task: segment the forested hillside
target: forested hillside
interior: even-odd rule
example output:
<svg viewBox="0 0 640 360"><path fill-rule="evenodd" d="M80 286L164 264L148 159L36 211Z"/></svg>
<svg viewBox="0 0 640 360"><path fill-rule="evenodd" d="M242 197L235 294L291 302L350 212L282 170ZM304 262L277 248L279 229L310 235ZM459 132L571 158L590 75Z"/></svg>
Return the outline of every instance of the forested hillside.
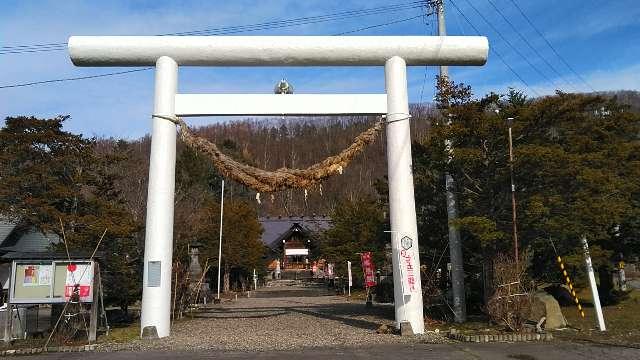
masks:
<svg viewBox="0 0 640 360"><path fill-rule="evenodd" d="M372 117L344 117L316 118L299 118L248 119L241 121L219 123L195 128L195 132L222 147L226 153L237 159L258 167L271 170L282 167L304 168L346 148L358 134L366 129L376 120ZM256 204L260 216L330 214L340 200L351 200L368 195L375 194L374 183L386 175L385 136L383 132L376 141L351 163L342 175L331 178L315 191L309 191L306 198L303 190L289 190L273 194L261 194L261 205L255 199L255 192L249 191L239 184L228 182L226 192L231 198L239 196ZM127 160L122 165L122 173L127 175L120 185L132 213L139 219L144 218L150 142L149 136L130 142L106 140L99 141L99 148L107 151L117 144L118 148L126 153ZM178 141L176 177L176 203L179 208L181 200L187 198L186 193L199 190L193 189L194 181L219 181L205 156L185 150L186 146ZM429 105L412 105L412 116L412 140L423 139L427 134L434 109ZM634 90L598 93L604 97L615 98L618 103L626 105L633 111L640 111L640 93ZM219 190L219 184L212 183L208 191ZM200 179L193 179L197 172Z"/></svg>
<svg viewBox="0 0 640 360"><path fill-rule="evenodd" d="M611 261L638 257L638 202L640 198L638 134L640 115L630 110L635 95L560 94L532 100L515 91L503 95L491 94L478 99L471 97L471 89L458 84L459 91L438 103L445 115L455 120L448 127L434 108L412 107L413 165L421 254L434 262L446 247L448 233L443 173L448 171L456 180L460 218L456 221L465 245L465 266L476 272L497 254L510 251L512 222L506 118L513 117L514 170L520 246L533 254L532 273L537 279L554 280L548 269L556 265L549 243L553 241L579 284L582 279L579 236L588 235L595 264L607 275ZM75 248L91 249L107 227L106 247L127 261L112 263L115 269L135 269L140 267L144 234L150 137L135 140L89 139L62 131L66 117L46 119L21 117L7 118L0 134L0 214L51 232L67 228L66 235ZM262 194L259 204L255 192L229 181L225 189L225 220L223 232L235 240L225 242L225 286L234 270L240 280L261 264L263 252L257 215L332 215L337 229L324 238L322 250L330 261L343 262L357 252L354 246L383 255L382 229L387 229L385 133L348 167L306 195L303 190L289 190L273 194ZM249 120L205 126L194 130L233 158L268 170L281 167L304 168L348 147L356 136L371 125L376 118L310 118ZM203 245L201 252L211 259L216 256L221 178L209 159L179 142L176 161L175 192L174 254L177 268L188 263L188 246L196 241ZM110 302L131 303L139 288L135 281L126 285L127 291L109 295ZM449 161L445 147L445 138L453 143L454 157ZM116 270L118 277L127 272Z"/></svg>
<svg viewBox="0 0 640 360"><path fill-rule="evenodd" d="M610 98L615 98L618 103L629 106L632 111L636 112L640 112L640 92L631 90L617 90L619 91L596 92L595 95L601 95Z"/></svg>

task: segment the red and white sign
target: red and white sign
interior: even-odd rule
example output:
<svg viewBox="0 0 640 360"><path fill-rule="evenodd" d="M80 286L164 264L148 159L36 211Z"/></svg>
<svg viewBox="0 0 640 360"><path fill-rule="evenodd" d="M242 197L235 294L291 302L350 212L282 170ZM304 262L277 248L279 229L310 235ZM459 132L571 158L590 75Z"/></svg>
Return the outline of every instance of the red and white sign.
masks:
<svg viewBox="0 0 640 360"><path fill-rule="evenodd" d="M361 259L362 267L364 275L364 279L365 287L371 287L376 285L375 271L375 267L371 257L371 252L362 252L361 255Z"/></svg>
<svg viewBox="0 0 640 360"><path fill-rule="evenodd" d="M402 280L402 285L403 295L412 295L420 290L421 286L417 281L418 277L417 276L419 269L416 268L415 263L413 241L410 237L406 236L400 240L400 247L399 258Z"/></svg>
<svg viewBox="0 0 640 360"><path fill-rule="evenodd" d="M70 298L73 294L76 287L78 288L78 292L81 302L88 302L92 300L93 269L92 264L82 263L84 264L77 264L71 263L67 265L67 271L65 283L65 290L64 295L66 299Z"/></svg>

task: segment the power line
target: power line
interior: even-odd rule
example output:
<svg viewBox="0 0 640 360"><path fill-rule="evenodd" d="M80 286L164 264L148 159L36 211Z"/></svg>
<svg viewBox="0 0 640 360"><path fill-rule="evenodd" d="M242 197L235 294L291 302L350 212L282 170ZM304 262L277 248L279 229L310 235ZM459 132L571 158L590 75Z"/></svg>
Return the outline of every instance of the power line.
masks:
<svg viewBox="0 0 640 360"><path fill-rule="evenodd" d="M154 68L142 68L140 69L135 69L124 71L108 73L95 75L76 77L56 79L39 81L24 83L15 84L7 85L0 86L0 89L13 88L30 86L44 84L60 82L82 80L91 79L111 76L120 75L137 72L146 71Z"/></svg>
<svg viewBox="0 0 640 360"><path fill-rule="evenodd" d="M0 51L0 55L20 54L33 53L49 52L54 51L61 51L66 50L67 46L65 43L63 46L58 47L44 48L30 49L20 50Z"/></svg>
<svg viewBox="0 0 640 360"><path fill-rule="evenodd" d="M374 25L360 28L349 31L333 34L333 36L345 35L346 34L354 33L370 29L375 28L386 26L394 24L408 21L423 17L425 15L420 15L411 17L393 21Z"/></svg>
<svg viewBox="0 0 640 360"><path fill-rule="evenodd" d="M402 3L372 8L366 9L345 11L316 16L304 17L273 21L244 25L214 28L182 32L161 34L158 36L176 36L199 35L225 35L237 33L266 30L313 24L332 21L345 20L359 17L375 15L414 9L424 6L424 0L406 3ZM0 55L31 53L66 50L67 43L50 43L46 44L22 45L6 46L0 47Z"/></svg>
<svg viewBox="0 0 640 360"><path fill-rule="evenodd" d="M424 73L423 80L420 92L420 98L419 103L421 104L423 103L424 93L425 88L428 76L428 73L429 67L427 64L424 68ZM429 35L433 35L435 32L435 23L431 21L431 24L426 24L427 26L431 26L429 30ZM434 13L425 13L425 16L429 16L427 15L432 14Z"/></svg>
<svg viewBox="0 0 640 360"><path fill-rule="evenodd" d="M495 4L492 0L487 0L490 4L502 18L520 38L557 76L565 82L571 87L575 90L578 90L573 83L564 78L556 68L538 51L532 45L523 35L514 25L503 13Z"/></svg>
<svg viewBox="0 0 640 360"><path fill-rule="evenodd" d="M505 60L499 52L491 47L490 48L490 52L496 55L499 59L518 79L533 93L537 96L541 95L531 87ZM477 28L461 10L453 0L450 0L451 4L455 7L457 11L463 18L472 28L476 33L478 35L480 35L480 31Z"/></svg>
<svg viewBox="0 0 640 360"><path fill-rule="evenodd" d="M153 70L151 66L146 68L136 69L124 71L101 74L96 75L76 77L55 79L31 82L6 85L0 86L0 89L14 88L61 82L82 80L106 77L144 71ZM397 23L404 22L424 16L422 13L421 15L389 22L374 25L360 28L345 32L332 34L332 36L337 36L349 33L358 32L373 28L391 25Z"/></svg>
<svg viewBox="0 0 640 360"><path fill-rule="evenodd" d="M546 43L551 49L554 53L564 64L570 71L574 74L588 87L593 91L595 90L581 75L577 73L569 63L557 52L555 48L547 39L539 29L534 25L530 19L524 12L520 7L514 0L510 0L511 2L518 10L528 23Z"/></svg>
<svg viewBox="0 0 640 360"><path fill-rule="evenodd" d="M59 46L64 45L66 46L66 43L48 43L44 44L38 44L22 45L4 46L0 46L0 50L9 49L13 49L34 48L43 48Z"/></svg>
<svg viewBox="0 0 640 360"><path fill-rule="evenodd" d="M407 3L402 3L367 9L346 11L324 15L296 18L285 20L280 20L255 24L249 25L236 26L208 29L194 31L164 34L162 35L174 35L178 36L193 35L209 35L222 33L227 34L237 32L241 32L261 30L265 27L272 28L276 28L297 25L304 25L320 22L347 19L364 16L381 14L382 13L394 12L418 8L423 6L424 0Z"/></svg>
<svg viewBox="0 0 640 360"><path fill-rule="evenodd" d="M516 47L495 27L492 22L491 22L475 7L471 1L465 0L469 5L481 18L485 23L491 27L493 31L497 33L500 38L514 51L536 72L543 78L554 86L554 87L559 88L555 82L546 75L536 66Z"/></svg>
<svg viewBox="0 0 640 360"><path fill-rule="evenodd" d="M454 13L455 16L454 17L456 21L456 25L457 24L460 31L461 35L465 36L465 30L463 26L463 23L461 22L457 13Z"/></svg>

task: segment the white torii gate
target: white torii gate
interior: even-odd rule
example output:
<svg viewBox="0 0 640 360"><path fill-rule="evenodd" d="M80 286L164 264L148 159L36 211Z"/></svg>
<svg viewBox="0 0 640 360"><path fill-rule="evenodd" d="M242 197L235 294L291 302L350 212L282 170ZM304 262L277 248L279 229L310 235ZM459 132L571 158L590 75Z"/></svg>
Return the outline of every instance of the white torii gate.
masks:
<svg viewBox="0 0 640 360"><path fill-rule="evenodd" d="M73 36L67 41L71 60L77 66L156 66L154 115L170 116L275 115L325 115L358 114L386 115L388 177L396 327L410 325L413 333L424 333L423 310L412 168L406 66L429 65L484 65L488 56L488 40L484 37L370 36L183 36ZM285 96L272 94L181 94L177 92L178 66L385 66L386 94L294 94ZM154 116L150 160L145 241L141 333L165 337L170 335L171 276L172 264L176 136L175 123Z"/></svg>

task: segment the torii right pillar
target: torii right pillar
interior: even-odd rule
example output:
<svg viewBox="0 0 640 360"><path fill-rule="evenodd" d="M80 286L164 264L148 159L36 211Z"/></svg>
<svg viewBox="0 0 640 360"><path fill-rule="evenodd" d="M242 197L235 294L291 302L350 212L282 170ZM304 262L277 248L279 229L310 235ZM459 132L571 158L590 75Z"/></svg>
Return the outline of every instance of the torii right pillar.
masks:
<svg viewBox="0 0 640 360"><path fill-rule="evenodd" d="M405 60L398 56L394 56L385 62L385 83L387 98L387 154L390 216L393 271L396 327L401 329L403 334L424 334L423 304L421 284L419 252L412 167L410 124L407 84L407 68Z"/></svg>

